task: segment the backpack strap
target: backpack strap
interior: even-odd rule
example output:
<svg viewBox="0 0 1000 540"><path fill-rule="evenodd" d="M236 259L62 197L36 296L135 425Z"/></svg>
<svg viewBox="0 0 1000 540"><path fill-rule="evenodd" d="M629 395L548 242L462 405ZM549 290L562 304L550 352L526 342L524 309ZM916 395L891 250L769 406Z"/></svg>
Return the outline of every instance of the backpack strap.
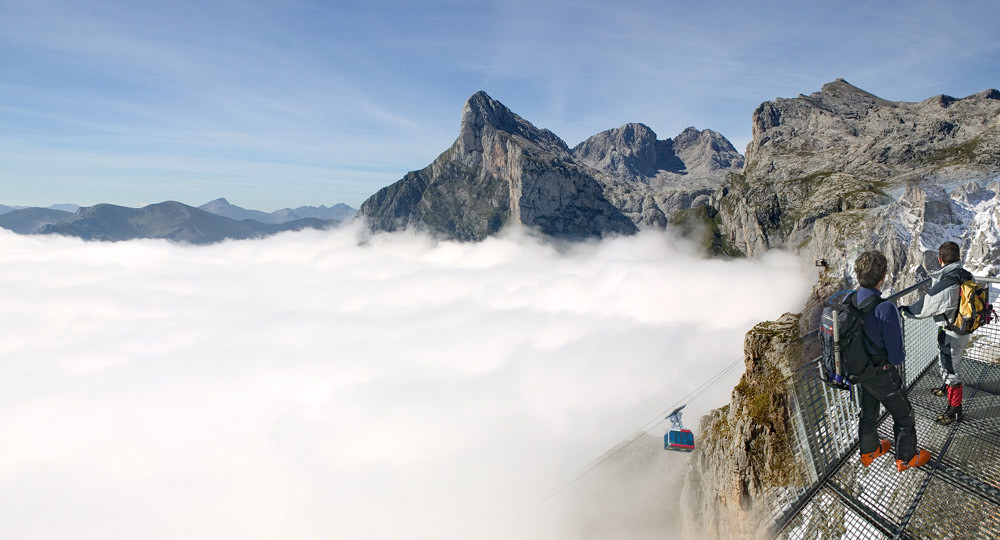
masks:
<svg viewBox="0 0 1000 540"><path fill-rule="evenodd" d="M964 282L970 280L974 280L974 276L968 271L963 268L959 268L955 271L949 273L947 277L942 277L942 281L946 280L955 284L960 287Z"/></svg>
<svg viewBox="0 0 1000 540"><path fill-rule="evenodd" d="M861 312L864 317L876 309L877 306L881 304L884 300L881 296L871 296L859 305L856 302L856 290L850 300Z"/></svg>
<svg viewBox="0 0 1000 540"><path fill-rule="evenodd" d="M887 348L878 346L868 335L864 328L864 318L871 313L880 305L885 301L881 296L871 296L859 305L856 304L857 290L846 299L861 312L862 327L860 331L865 346L872 356L872 365L878 367L888 360L888 352Z"/></svg>

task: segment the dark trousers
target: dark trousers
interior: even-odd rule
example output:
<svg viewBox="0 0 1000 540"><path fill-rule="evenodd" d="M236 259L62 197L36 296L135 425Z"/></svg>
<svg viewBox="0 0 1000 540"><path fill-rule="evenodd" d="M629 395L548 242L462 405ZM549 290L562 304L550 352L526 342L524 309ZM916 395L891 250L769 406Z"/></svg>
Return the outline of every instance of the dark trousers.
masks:
<svg viewBox="0 0 1000 540"><path fill-rule="evenodd" d="M858 384L861 410L858 427L861 453L869 453L878 449L880 443L877 431L877 425L880 409L880 405L884 405L894 421L894 433L896 458L908 461L916 454L916 437L914 413L907 396L903 391L900 377L896 368L889 364L880 367L877 374Z"/></svg>

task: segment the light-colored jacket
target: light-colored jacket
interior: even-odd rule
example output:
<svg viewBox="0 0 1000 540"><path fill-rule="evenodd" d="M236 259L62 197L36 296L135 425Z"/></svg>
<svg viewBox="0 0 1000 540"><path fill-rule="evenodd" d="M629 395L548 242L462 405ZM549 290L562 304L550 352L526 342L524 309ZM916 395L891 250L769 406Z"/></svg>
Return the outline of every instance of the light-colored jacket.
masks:
<svg viewBox="0 0 1000 540"><path fill-rule="evenodd" d="M956 261L930 274L931 286L927 294L903 310L904 315L920 318L934 317L935 322L940 326L947 327L949 323L954 320L960 298L960 285L956 283L958 279L957 272L962 269L962 261ZM945 332L954 337L962 337L946 328Z"/></svg>

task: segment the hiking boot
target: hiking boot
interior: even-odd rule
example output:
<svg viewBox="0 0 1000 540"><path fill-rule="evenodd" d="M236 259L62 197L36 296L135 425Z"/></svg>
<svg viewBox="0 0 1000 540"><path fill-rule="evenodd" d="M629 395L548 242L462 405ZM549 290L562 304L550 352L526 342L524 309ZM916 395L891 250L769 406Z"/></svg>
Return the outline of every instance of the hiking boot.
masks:
<svg viewBox="0 0 1000 540"><path fill-rule="evenodd" d="M874 459L886 453L891 448L891 441L887 439L880 440L880 447L874 451L869 453L862 453L860 456L861 462L864 467L870 466Z"/></svg>
<svg viewBox="0 0 1000 540"><path fill-rule="evenodd" d="M957 407L949 406L945 412L938 416L935 422L940 425L950 425L955 422L963 420L964 416L962 412L962 406L958 405Z"/></svg>
<svg viewBox="0 0 1000 540"><path fill-rule="evenodd" d="M931 392L934 396L943 397L947 396L947 388L948 388L947 384L943 384L939 387L933 388Z"/></svg>
<svg viewBox="0 0 1000 540"><path fill-rule="evenodd" d="M926 450L918 450L916 455L908 461L904 462L903 460L899 459L896 460L897 470L902 471L912 467L919 467L928 463L931 458L930 452Z"/></svg>

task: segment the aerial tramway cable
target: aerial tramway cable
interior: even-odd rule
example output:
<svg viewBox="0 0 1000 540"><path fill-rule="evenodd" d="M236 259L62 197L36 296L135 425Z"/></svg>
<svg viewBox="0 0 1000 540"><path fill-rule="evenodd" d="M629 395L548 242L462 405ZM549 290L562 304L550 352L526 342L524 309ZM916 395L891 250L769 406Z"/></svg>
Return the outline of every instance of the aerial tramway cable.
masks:
<svg viewBox="0 0 1000 540"><path fill-rule="evenodd" d="M664 415L682 405L694 400L720 380L729 372L739 364L743 362L742 358L731 363L692 390L686 395L669 407L665 408L650 421L621 441L616 446L575 473L547 493L507 524L509 526L523 518L528 514L571 486L624 450L637 440L641 434L657 423L663 422Z"/></svg>

